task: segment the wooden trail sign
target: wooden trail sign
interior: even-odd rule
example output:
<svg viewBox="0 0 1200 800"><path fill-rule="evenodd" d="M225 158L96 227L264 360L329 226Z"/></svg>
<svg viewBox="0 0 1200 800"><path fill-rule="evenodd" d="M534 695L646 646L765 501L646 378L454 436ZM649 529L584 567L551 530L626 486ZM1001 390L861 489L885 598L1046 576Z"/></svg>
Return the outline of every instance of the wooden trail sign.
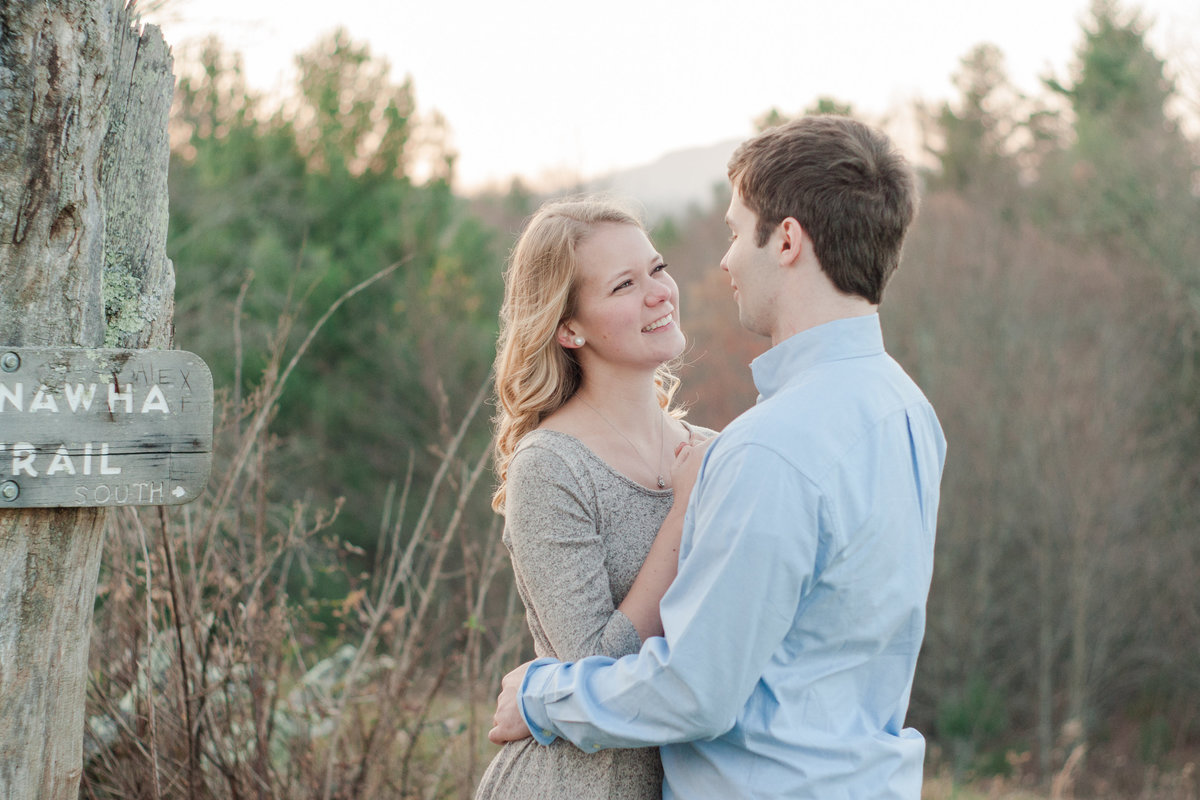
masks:
<svg viewBox="0 0 1200 800"><path fill-rule="evenodd" d="M6 508L129 505L176 505L194 500L205 487L211 469L213 430L213 384L210 370L199 357L187 351L16 347L0 347L0 511Z"/></svg>

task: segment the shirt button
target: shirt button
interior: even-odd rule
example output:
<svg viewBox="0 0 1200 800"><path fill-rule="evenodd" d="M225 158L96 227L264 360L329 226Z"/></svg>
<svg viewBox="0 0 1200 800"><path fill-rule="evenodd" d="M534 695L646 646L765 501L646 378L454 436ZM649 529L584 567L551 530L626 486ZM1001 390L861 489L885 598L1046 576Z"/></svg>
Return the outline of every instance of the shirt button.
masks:
<svg viewBox="0 0 1200 800"><path fill-rule="evenodd" d="M552 733L551 731L543 728L541 732L543 737L548 738L552 737Z"/></svg>
<svg viewBox="0 0 1200 800"><path fill-rule="evenodd" d="M597 744L593 744L592 747L593 750L599 750L601 749L601 745Z"/></svg>

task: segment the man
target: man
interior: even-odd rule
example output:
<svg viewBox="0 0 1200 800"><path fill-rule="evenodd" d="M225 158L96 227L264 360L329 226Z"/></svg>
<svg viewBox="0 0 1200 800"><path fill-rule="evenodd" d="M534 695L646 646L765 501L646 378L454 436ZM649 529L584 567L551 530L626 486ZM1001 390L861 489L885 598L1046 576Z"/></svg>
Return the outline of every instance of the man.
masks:
<svg viewBox="0 0 1200 800"><path fill-rule="evenodd" d="M532 735L544 745L561 735L585 750L662 744L665 798L920 798L924 740L903 724L923 633L945 442L933 409L914 383L884 351L877 311L885 284L898 265L903 238L917 206L912 171L883 134L845 117L807 117L764 132L740 146L728 166L734 194L726 219L733 238L720 266L729 273L743 326L770 338L773 347L750 365L760 398L707 448L685 518L677 578L661 602L664 637L649 637L638 654L615 660L595 656L570 665L540 658L506 676L490 738L497 743Z"/></svg>

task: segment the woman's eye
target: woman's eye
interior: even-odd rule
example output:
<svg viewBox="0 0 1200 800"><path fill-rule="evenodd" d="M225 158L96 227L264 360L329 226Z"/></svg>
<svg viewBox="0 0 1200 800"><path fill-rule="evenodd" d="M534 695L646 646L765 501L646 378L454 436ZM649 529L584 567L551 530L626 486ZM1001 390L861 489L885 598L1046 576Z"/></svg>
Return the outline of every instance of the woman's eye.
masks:
<svg viewBox="0 0 1200 800"><path fill-rule="evenodd" d="M632 285L632 281L629 280L624 281L613 289L614 293L622 289Z"/></svg>
<svg viewBox="0 0 1200 800"><path fill-rule="evenodd" d="M654 268L654 272L657 272L665 270L669 267L665 262L658 265Z"/></svg>

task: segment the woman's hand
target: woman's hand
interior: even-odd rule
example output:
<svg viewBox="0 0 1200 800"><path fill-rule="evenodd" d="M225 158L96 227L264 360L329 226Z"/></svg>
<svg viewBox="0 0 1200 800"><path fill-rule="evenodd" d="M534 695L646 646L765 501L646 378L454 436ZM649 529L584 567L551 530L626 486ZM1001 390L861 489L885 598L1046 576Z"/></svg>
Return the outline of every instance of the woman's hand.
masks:
<svg viewBox="0 0 1200 800"><path fill-rule="evenodd" d="M693 434L693 438L688 442L681 442L676 448L674 461L671 467L672 482L674 490L673 510L678 509L681 513L686 507L698 475L699 469L712 438L700 439Z"/></svg>

